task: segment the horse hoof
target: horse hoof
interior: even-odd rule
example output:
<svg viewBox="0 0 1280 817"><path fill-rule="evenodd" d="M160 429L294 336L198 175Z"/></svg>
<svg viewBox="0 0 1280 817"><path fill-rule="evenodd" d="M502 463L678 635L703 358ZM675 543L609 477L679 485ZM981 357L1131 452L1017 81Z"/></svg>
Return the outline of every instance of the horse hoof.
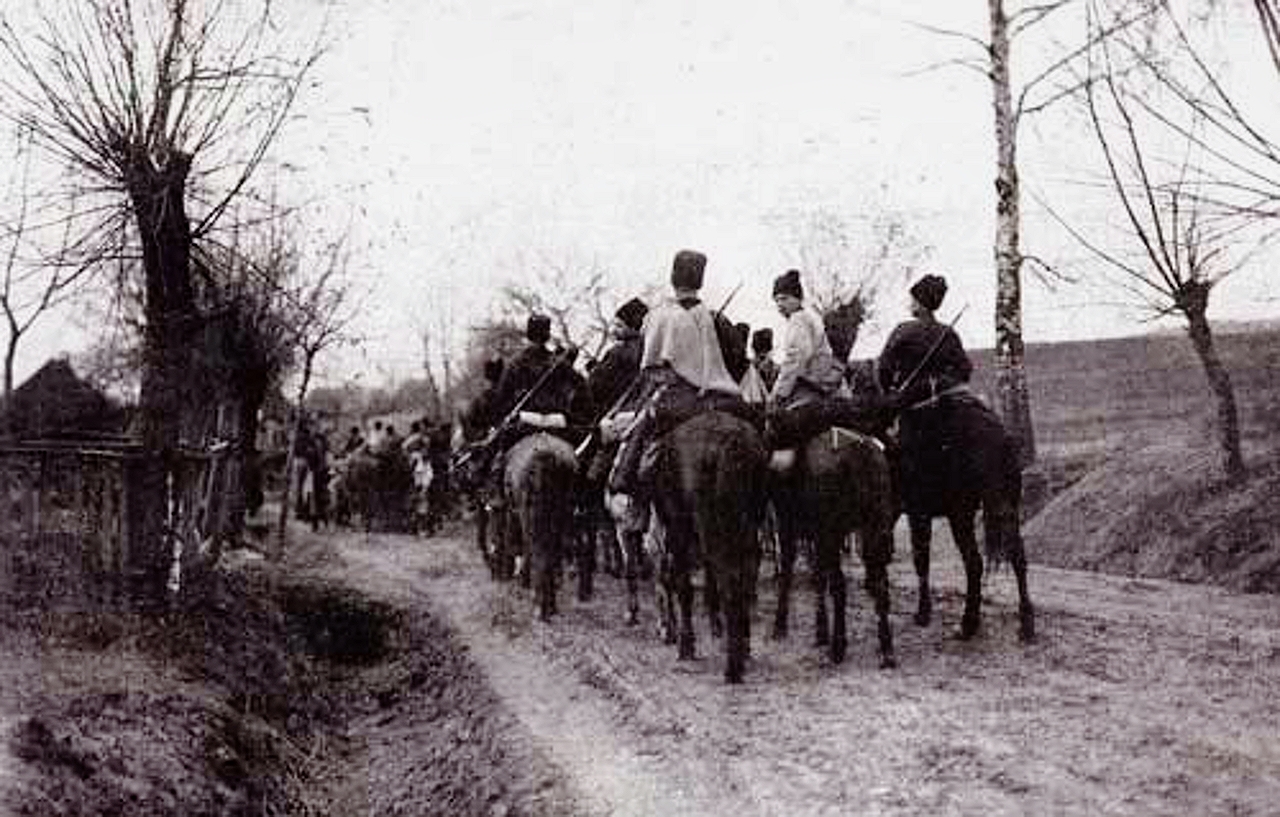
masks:
<svg viewBox="0 0 1280 817"><path fill-rule="evenodd" d="M680 660L689 661L696 659L696 653L694 644L692 640L682 638L680 641L678 656Z"/></svg>
<svg viewBox="0 0 1280 817"><path fill-rule="evenodd" d="M915 623L921 627L926 627L930 625L931 621L931 601L923 597L914 618Z"/></svg>
<svg viewBox="0 0 1280 817"><path fill-rule="evenodd" d="M845 639L833 639L830 650L830 657L833 663L838 665L843 663L847 655L847 643Z"/></svg>
<svg viewBox="0 0 1280 817"><path fill-rule="evenodd" d="M744 680L744 667L732 664L726 668L724 676L727 684L742 684Z"/></svg>
<svg viewBox="0 0 1280 817"><path fill-rule="evenodd" d="M1019 633L1020 639L1023 643L1030 643L1034 641L1035 637L1035 628L1034 617L1030 612L1022 614L1021 624Z"/></svg>
<svg viewBox="0 0 1280 817"><path fill-rule="evenodd" d="M957 634L958 639L962 641L968 641L973 639L978 634L979 628L979 623L975 620L964 620Z"/></svg>
<svg viewBox="0 0 1280 817"><path fill-rule="evenodd" d="M634 609L628 609L624 616L624 622L626 626L632 627L638 625L639 619L638 610Z"/></svg>
<svg viewBox="0 0 1280 817"><path fill-rule="evenodd" d="M771 633L771 638L775 641L785 641L788 637L788 628L785 626L781 626L775 625Z"/></svg>
<svg viewBox="0 0 1280 817"><path fill-rule="evenodd" d="M895 669L897 665L896 657L891 654L882 654L880 661L880 669Z"/></svg>

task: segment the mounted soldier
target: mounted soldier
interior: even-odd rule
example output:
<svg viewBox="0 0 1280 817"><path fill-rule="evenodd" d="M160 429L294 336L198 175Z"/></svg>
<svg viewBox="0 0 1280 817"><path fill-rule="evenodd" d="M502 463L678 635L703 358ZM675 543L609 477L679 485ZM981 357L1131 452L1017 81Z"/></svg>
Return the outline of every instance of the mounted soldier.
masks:
<svg viewBox="0 0 1280 817"><path fill-rule="evenodd" d="M977 634L981 615L983 562L975 531L975 514L981 509L988 557L1010 562L1018 586L1020 637L1025 641L1034 638L1034 610L1029 596L1026 557L1020 530L1021 502L1021 471L1016 440L1007 432L996 413L967 388L973 367L956 331L934 317L948 290L943 276L927 274L910 288L912 319L897 326L888 340L877 364L878 382L899 412L901 506L908 518L914 564L919 582L917 623L924 627L931 621L932 607L929 577L932 519L945 516L966 570L966 597L959 637L969 638Z"/></svg>
<svg viewBox="0 0 1280 817"><path fill-rule="evenodd" d="M769 395L770 439L772 447L780 450L774 464L785 469L791 459L787 452L829 423L830 405L834 399L843 395L843 368L832 351L821 316L804 302L804 293L799 272L793 268L774 280L773 297L778 310L787 320L783 361Z"/></svg>
<svg viewBox="0 0 1280 817"><path fill-rule="evenodd" d="M877 361L876 375L881 388L899 410L899 435L903 504L914 526L925 525L932 512L931 500L940 490L937 484L949 444L942 429L938 410L943 402L969 395L967 389L973 366L958 335L952 327L938 321L935 314L947 293L947 282L942 276L929 274L919 279L910 289L912 318L895 327Z"/></svg>
<svg viewBox="0 0 1280 817"><path fill-rule="evenodd" d="M773 348L773 330L767 327L756 330L753 334L751 341L753 356L752 364L759 375L766 390L771 391L778 377L779 371L778 364L773 360L771 355Z"/></svg>
<svg viewBox="0 0 1280 817"><path fill-rule="evenodd" d="M749 419L749 412L742 400L738 380L748 365L745 354L734 341L738 330L719 312L713 312L700 299L707 257L695 250L680 250L674 258L670 280L674 296L648 313L643 325L643 349L640 364L640 411L624 438L608 486L611 494L634 497L642 487L639 473L642 455L650 442L662 432L701 411L719 408Z"/></svg>

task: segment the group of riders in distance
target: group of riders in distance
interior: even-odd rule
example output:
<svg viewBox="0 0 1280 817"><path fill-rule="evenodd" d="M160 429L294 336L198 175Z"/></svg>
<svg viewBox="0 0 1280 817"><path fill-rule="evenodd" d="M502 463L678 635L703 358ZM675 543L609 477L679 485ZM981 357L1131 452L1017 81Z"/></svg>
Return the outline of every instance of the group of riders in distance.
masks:
<svg viewBox="0 0 1280 817"><path fill-rule="evenodd" d="M855 540L876 614L880 664L896 665L889 619L889 565L896 519L907 515L920 592L915 622L927 626L932 615L929 569L932 519L946 517L966 567L967 587L959 637L970 638L979 631L983 561L976 538L976 513L982 510L987 558L1010 563L1018 585L1020 638L1035 635L1020 528L1021 470L1017 445L991 410L966 387L973 367L955 330L935 318L948 289L944 277L926 274L911 286L912 316L893 330L871 374L845 370L860 318L851 304L823 315L806 302L800 272L791 269L775 279L771 294L787 324L779 362L772 361L772 331L736 323L700 299L708 258L695 250L680 250L671 265L671 296L652 308L634 297L616 310L612 346L582 375L575 371L576 349L552 347L549 318L529 315L524 348L510 360L486 364L487 388L472 402L463 421L466 439L447 464L454 486L471 494L479 545L495 578L518 578L531 589L537 616L553 617L563 561L575 560L579 598L590 597L597 552L627 580L627 622L638 621L638 581L647 570L656 571L659 614L667 643L676 644L681 658L694 657L693 574L703 570L703 595L713 634L725 640L727 681L741 681L750 649L751 610L765 541L777 559L777 599L772 636L787 636L794 559L803 544L815 574L817 641L835 663L845 659L847 584L840 557Z"/></svg>

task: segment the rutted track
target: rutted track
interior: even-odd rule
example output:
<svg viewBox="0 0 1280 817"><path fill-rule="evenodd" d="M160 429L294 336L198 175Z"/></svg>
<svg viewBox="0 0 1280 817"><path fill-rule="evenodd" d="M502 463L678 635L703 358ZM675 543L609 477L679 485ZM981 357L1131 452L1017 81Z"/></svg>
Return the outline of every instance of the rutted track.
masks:
<svg viewBox="0 0 1280 817"><path fill-rule="evenodd" d="M651 605L641 628L625 627L618 582L601 576L596 600L583 604L563 595L561 616L550 625L534 624L527 592L491 582L462 530L457 537L428 540L343 534L334 542L343 558L341 579L373 597L438 616L453 630L506 708L563 773L588 812L604 814L920 814L1267 814L1280 802L1280 748L1273 739L1280 716L1280 608L1271 597L1239 597L1213 589L1033 568L1032 588L1041 613L1038 642L1026 647L1017 644L1009 575L990 575L984 632L974 643L949 638L960 614L959 572L944 536L934 547L939 623L923 631L910 623L915 583L904 558L895 565L894 618L900 669L876 670L871 616L857 593L849 661L834 668L811 645L810 598L802 588L790 642L771 642L765 625L773 604L771 581L763 585L747 685L729 688L721 682L721 646L700 629L700 660L682 663L656 638Z"/></svg>

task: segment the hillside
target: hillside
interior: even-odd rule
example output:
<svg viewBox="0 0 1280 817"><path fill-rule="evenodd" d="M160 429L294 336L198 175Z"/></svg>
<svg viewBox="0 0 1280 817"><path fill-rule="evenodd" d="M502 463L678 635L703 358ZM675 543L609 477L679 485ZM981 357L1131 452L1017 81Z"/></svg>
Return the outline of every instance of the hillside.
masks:
<svg viewBox="0 0 1280 817"><path fill-rule="evenodd" d="M1037 443L1042 454L1050 458L1095 455L1121 448L1127 449L1186 435L1205 438L1215 410L1205 375L1188 339L1174 335L1153 335L1117 339L1029 345L1026 364ZM1280 434L1280 331L1221 335L1214 340L1235 387L1246 444L1255 445ZM975 386L986 395L994 395L994 371L992 350L975 350Z"/></svg>
<svg viewBox="0 0 1280 817"><path fill-rule="evenodd" d="M1215 406L1200 364L1186 337L1165 334L1100 341L1029 346L1027 368L1039 456L1036 471L1049 482L1047 497L1029 496L1035 514L1024 526L1029 555L1037 563L1120 574L1213 583L1248 592L1280 592L1280 509L1273 503L1280 490L1280 331L1225 333L1214 339L1235 388L1250 479L1235 489L1223 485L1213 425ZM974 352L977 389L993 394L991 351Z"/></svg>

